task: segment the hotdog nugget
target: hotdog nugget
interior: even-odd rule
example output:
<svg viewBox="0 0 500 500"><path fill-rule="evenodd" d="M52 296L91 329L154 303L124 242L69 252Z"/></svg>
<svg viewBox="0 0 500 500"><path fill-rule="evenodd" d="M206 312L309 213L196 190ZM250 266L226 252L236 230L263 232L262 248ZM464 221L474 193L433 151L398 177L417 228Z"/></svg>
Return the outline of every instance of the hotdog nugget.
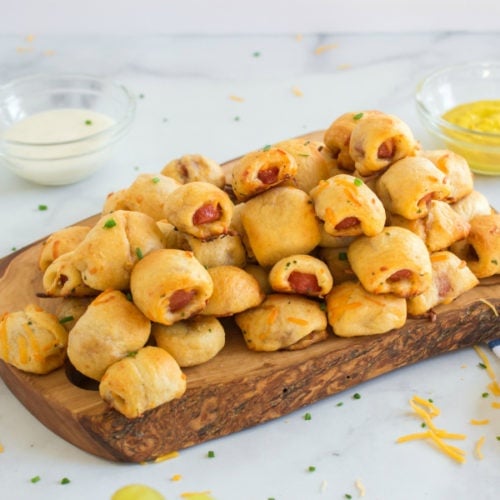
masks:
<svg viewBox="0 0 500 500"><path fill-rule="evenodd" d="M362 180L347 174L339 174L319 183L310 193L316 214L324 223L324 230L329 234L335 236L356 236L362 234L372 236L382 231L386 220L386 214L383 204L372 190L366 186Z"/></svg>
<svg viewBox="0 0 500 500"><path fill-rule="evenodd" d="M316 335L318 340L323 340L326 336L327 321L326 316L319 303L311 299L297 295L279 294L268 295L263 303L256 307L235 315L236 322L241 330L247 346L252 351L275 351L283 349L292 349L307 338Z"/></svg>
<svg viewBox="0 0 500 500"><path fill-rule="evenodd" d="M167 325L186 319L199 312L205 307L207 301L213 292L213 282L211 276L201 263L195 258L192 252L175 249L162 249L150 253L138 262L132 271L130 284L134 302L141 311L152 321Z"/></svg>
<svg viewBox="0 0 500 500"><path fill-rule="evenodd" d="M116 410L129 419L138 418L148 411L170 401L181 397L186 389L186 377L173 357L166 350L153 346L146 346L134 354L112 364L106 371L99 384L99 393L103 400Z"/></svg>
<svg viewBox="0 0 500 500"><path fill-rule="evenodd" d="M233 205L228 195L222 190L208 182L193 182L183 185L170 194L165 203L166 215L167 220L175 226L178 230L201 239L209 239L219 236L228 232L233 212Z"/></svg>
<svg viewBox="0 0 500 500"><path fill-rule="evenodd" d="M68 339L68 334L56 316L33 304L28 304L23 310L7 313L0 316L0 359L13 366L23 371L38 374L46 374L62 366L66 358L66 350Z"/></svg>
<svg viewBox="0 0 500 500"><path fill-rule="evenodd" d="M407 229L394 226L388 226L380 233L374 237L361 236L348 247L348 259L353 270L363 286L368 291L375 294L392 293L400 297L411 297L423 292L430 286L432 279L432 270L429 253L422 239Z"/></svg>
<svg viewBox="0 0 500 500"><path fill-rule="evenodd" d="M447 183L446 176L429 159L422 157L409 157L398 161L380 176L376 184L376 192L387 210L391 213L397 214L411 220L425 217L428 212L428 205L431 200L445 200L450 194L450 189Z"/></svg>
<svg viewBox="0 0 500 500"><path fill-rule="evenodd" d="M471 289L477 285L479 281L469 268L465 262L451 252L447 251L439 251L431 254L432 274L432 282L430 287L423 293L409 299L407 305L409 313L413 315L423 314L439 304L446 304L450 303L460 295Z"/></svg>
<svg viewBox="0 0 500 500"><path fill-rule="evenodd" d="M213 160L203 155L197 154L186 154L167 163L160 172L165 176L169 176L181 184L200 181L210 183L222 189L225 185L226 181L224 172L220 164Z"/></svg>
<svg viewBox="0 0 500 500"><path fill-rule="evenodd" d="M53 261L61 255L73 251L84 238L90 230L90 226L71 226L55 232L50 235L43 243L39 258L39 268L43 273Z"/></svg>
<svg viewBox="0 0 500 500"><path fill-rule="evenodd" d="M275 292L288 293L295 293L315 297L324 297L331 289L333 285L333 279L327 265L322 261L310 255L291 255L278 261L271 269L269 275L269 281L272 288Z"/></svg>
<svg viewBox="0 0 500 500"><path fill-rule="evenodd" d="M283 149L276 147L267 147L261 150L254 151L245 155L237 162L232 171L232 189L238 201L244 201L259 193L266 191L290 179L294 178L297 172L297 164L293 156Z"/></svg>
<svg viewBox="0 0 500 500"><path fill-rule="evenodd" d="M83 374L95 380L100 380L106 370L111 364L144 346L149 338L151 327L150 322L139 310L122 292L114 290L107 290L94 299L69 333L68 348L68 357L74 367Z"/></svg>
<svg viewBox="0 0 500 500"><path fill-rule="evenodd" d="M398 160L415 154L418 148L412 132L408 125L395 116L383 113L373 113L359 120L352 131L349 146L349 153L354 161L356 170L363 176L368 176L386 168Z"/></svg>
<svg viewBox="0 0 500 500"><path fill-rule="evenodd" d="M342 337L348 337L372 335L386 333L393 329L402 327L406 321L407 308L405 299L391 294L376 295L365 290L362 285L357 282L349 281L336 286L326 297L327 313L328 321L335 334Z"/></svg>
<svg viewBox="0 0 500 500"><path fill-rule="evenodd" d="M278 186L247 201L241 212L241 218L245 233L252 251L259 264L263 266L271 266L282 258L292 254L308 254L317 246L321 238L319 223L316 217L311 199L308 194L299 189L287 186Z"/></svg>
<svg viewBox="0 0 500 500"><path fill-rule="evenodd" d="M500 273L500 213L494 213L489 215L479 215L474 217L470 222L470 230L468 236L463 240L452 245L451 250L461 258L467 262L467 264L476 277L481 278L489 277Z"/></svg>
<svg viewBox="0 0 500 500"><path fill-rule="evenodd" d="M220 317L229 316L259 305L264 299L264 295L256 278L244 270L235 266L224 265L209 268L208 270L213 282L213 292L205 307L199 314Z"/></svg>
<svg viewBox="0 0 500 500"><path fill-rule="evenodd" d="M206 362L213 358L221 351L225 344L225 332L223 327L219 320L212 316L197 316L197 317L182 321L179 321L169 326L156 323L152 324L152 334L156 342L157 346L163 348L173 356L181 368L191 366L195 366Z"/></svg>
<svg viewBox="0 0 500 500"><path fill-rule="evenodd" d="M246 251L241 238L238 234L229 233L210 240L202 240L186 234L186 239L187 249L192 251L201 264L208 268L223 265L233 265L239 267L244 267L247 260Z"/></svg>

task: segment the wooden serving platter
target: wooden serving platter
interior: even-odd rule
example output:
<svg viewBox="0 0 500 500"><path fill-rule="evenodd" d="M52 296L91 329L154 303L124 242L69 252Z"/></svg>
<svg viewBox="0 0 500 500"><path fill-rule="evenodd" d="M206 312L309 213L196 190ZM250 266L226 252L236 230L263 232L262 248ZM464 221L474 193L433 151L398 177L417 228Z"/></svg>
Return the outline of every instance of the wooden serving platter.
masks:
<svg viewBox="0 0 500 500"><path fill-rule="evenodd" d="M248 350L237 327L230 320L226 320L227 343L223 350L212 360L202 365L184 369L187 379L187 390L183 397L153 409L140 418L131 420L106 406L96 390L85 389L73 382L65 367L43 376L24 373L0 360L0 375L15 396L40 422L64 439L83 450L112 461L133 462L150 461L170 453L271 420L383 374L437 355L490 340L500 336L500 321L489 306L500 307L500 275L483 281L474 289L464 294L451 304L436 308L436 319L409 319L403 328L381 335L348 339L333 336L304 350L267 353L258 353ZM32 301L54 312L60 299L40 298L42 276L36 265L42 242L37 242L0 260L0 312L19 310ZM93 223L95 216L79 223Z"/></svg>

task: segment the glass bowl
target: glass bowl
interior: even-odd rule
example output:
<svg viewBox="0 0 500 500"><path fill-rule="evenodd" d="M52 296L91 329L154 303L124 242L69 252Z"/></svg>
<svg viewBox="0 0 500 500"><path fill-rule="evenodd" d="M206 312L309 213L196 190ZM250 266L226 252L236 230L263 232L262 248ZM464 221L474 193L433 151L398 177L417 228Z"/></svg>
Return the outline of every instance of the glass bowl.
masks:
<svg viewBox="0 0 500 500"><path fill-rule="evenodd" d="M115 145L129 129L135 114L135 98L124 86L117 82L90 75L70 74L40 74L20 78L0 87L0 161L19 176L42 185L63 185L77 182L92 174L107 163Z"/></svg>
<svg viewBox="0 0 500 500"><path fill-rule="evenodd" d="M487 175L500 175L500 119L499 110L495 111L490 107L496 105L500 111L500 62L476 62L448 67L433 72L417 85L416 94L416 105L419 116L427 130L436 141L436 146L452 150L466 158L472 171ZM487 125L483 130L479 130L476 125L470 125L471 120L478 117L478 109L473 110L469 109L462 117L465 121L457 125L442 116L458 106L477 102L482 107L481 118L487 118Z"/></svg>

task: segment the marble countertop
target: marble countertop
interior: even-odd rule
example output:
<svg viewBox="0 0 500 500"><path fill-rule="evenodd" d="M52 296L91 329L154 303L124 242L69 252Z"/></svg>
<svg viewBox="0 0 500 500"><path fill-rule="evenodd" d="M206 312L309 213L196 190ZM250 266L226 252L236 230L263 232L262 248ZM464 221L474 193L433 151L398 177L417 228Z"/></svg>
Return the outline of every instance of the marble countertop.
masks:
<svg viewBox="0 0 500 500"><path fill-rule="evenodd" d="M59 229L99 212L107 193L128 186L140 172L157 172L169 160L187 153L200 153L222 162L275 141L326 128L338 115L350 110L378 109L395 114L407 122L425 146L429 140L417 117L413 99L416 83L434 69L451 63L498 58L499 33L434 32L415 34L265 35L175 36L120 36L13 35L0 37L0 85L13 78L37 72L81 72L109 76L125 84L137 96L137 114L131 130L105 168L79 184L62 187L45 187L31 184L0 167L0 256L4 256ZM178 457L156 464L141 465L109 463L68 444L39 423L0 382L0 442L4 450L0 455L0 497L7 499L109 499L115 490L129 483L143 483L160 490L168 500L185 498L184 492L209 492L216 500L285 500L362 498L388 500L497 498L500 461L500 414L483 395L488 379L474 349L464 349L397 370L264 425L181 451ZM437 424L451 431L468 434L466 441L458 443L467 452L467 463L457 464L424 441L396 445L398 436L419 430L420 421L412 415L407 401L415 394L433 399L442 411ZM498 208L500 204L500 177L476 177L475 184ZM474 457L474 445L484 435L483 460ZM468 422L472 419L490 418L489 426L473 426ZM493 369L500 375L500 361L491 357ZM70 478L70 484L60 485L62 477ZM34 475L42 479L36 484L29 482ZM215 451L215 458L206 458L209 450Z"/></svg>

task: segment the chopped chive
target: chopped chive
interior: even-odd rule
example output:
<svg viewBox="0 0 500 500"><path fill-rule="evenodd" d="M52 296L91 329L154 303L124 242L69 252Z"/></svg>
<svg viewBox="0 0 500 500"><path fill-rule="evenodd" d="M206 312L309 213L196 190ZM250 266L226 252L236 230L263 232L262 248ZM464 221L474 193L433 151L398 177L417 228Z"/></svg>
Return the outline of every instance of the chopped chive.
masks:
<svg viewBox="0 0 500 500"><path fill-rule="evenodd" d="M240 117L239 116L235 116L234 119L234 121L240 121Z"/></svg>
<svg viewBox="0 0 500 500"><path fill-rule="evenodd" d="M137 257L139 260L143 258L143 253L141 249L142 248L137 247L135 252Z"/></svg>
<svg viewBox="0 0 500 500"><path fill-rule="evenodd" d="M154 177L153 179L152 177L152 182L155 183L155 184L160 182L160 178L158 177Z"/></svg>
<svg viewBox="0 0 500 500"><path fill-rule="evenodd" d="M304 419L304 420L308 421L312 419L312 417L310 413L308 411L306 414L305 412Z"/></svg>
<svg viewBox="0 0 500 500"><path fill-rule="evenodd" d="M482 398L486 398L489 397L489 393L488 392L484 392L483 394L482 392Z"/></svg>
<svg viewBox="0 0 500 500"><path fill-rule="evenodd" d="M260 57L261 53L258 51L253 52L253 57Z"/></svg>
<svg viewBox="0 0 500 500"><path fill-rule="evenodd" d="M347 493L343 496L347 499L352 499L352 495L351 495Z"/></svg>
<svg viewBox="0 0 500 500"><path fill-rule="evenodd" d="M131 351L127 353L126 357L135 358L138 352L136 351Z"/></svg>
<svg viewBox="0 0 500 500"><path fill-rule="evenodd" d="M265 152L270 150L271 149L271 145L267 144L269 145L265 145L262 150L263 151Z"/></svg>
<svg viewBox="0 0 500 500"><path fill-rule="evenodd" d="M338 256L339 260L343 261L347 261L347 253L345 252L339 252Z"/></svg>
<svg viewBox="0 0 500 500"><path fill-rule="evenodd" d="M316 469L316 467L311 465L311 466L308 467L308 471L310 472L314 472Z"/></svg>
<svg viewBox="0 0 500 500"><path fill-rule="evenodd" d="M498 263L498 261L496 259L492 259L491 262L492 264L497 265Z"/></svg>
<svg viewBox="0 0 500 500"><path fill-rule="evenodd" d="M426 423L424 422L422 422L421 425L422 428L425 428L426 427Z"/></svg>
<svg viewBox="0 0 500 500"><path fill-rule="evenodd" d="M30 480L31 483L36 483L40 481L41 479L42 478L38 475L33 477Z"/></svg>
<svg viewBox="0 0 500 500"><path fill-rule="evenodd" d="M486 365L484 363L480 362L478 363L478 367L483 368L481 369L486 369Z"/></svg>
<svg viewBox="0 0 500 500"><path fill-rule="evenodd" d="M499 441L500 441L500 435L498 436L496 436L496 440Z"/></svg>
<svg viewBox="0 0 500 500"><path fill-rule="evenodd" d="M354 181L353 181L355 185L359 187L360 186L364 183L363 182L361 179L357 178L355 178Z"/></svg>
<svg viewBox="0 0 500 500"><path fill-rule="evenodd" d="M207 454L207 457L210 458L214 458L215 456L215 452L213 450L209 450Z"/></svg>
<svg viewBox="0 0 500 500"><path fill-rule="evenodd" d="M114 219L108 219L104 224L103 228L108 228L108 229L113 227L116 226L117 223L116 222Z"/></svg>
<svg viewBox="0 0 500 500"><path fill-rule="evenodd" d="M343 405L344 403L343 402L339 402L335 405L338 407L344 406Z"/></svg>
<svg viewBox="0 0 500 500"><path fill-rule="evenodd" d="M353 396L353 399L361 399L361 395L359 393L355 393Z"/></svg>
<svg viewBox="0 0 500 500"><path fill-rule="evenodd" d="M88 119L86 120L85 121L85 125L89 126L92 125L93 121L92 123L92 120Z"/></svg>
<svg viewBox="0 0 500 500"><path fill-rule="evenodd" d="M41 211L46 211L48 208L48 206L44 204L39 204L38 206L38 210Z"/></svg>
<svg viewBox="0 0 500 500"><path fill-rule="evenodd" d="M363 117L364 113L362 112L355 114L353 117L354 120L359 120Z"/></svg>
<svg viewBox="0 0 500 500"><path fill-rule="evenodd" d="M62 324L69 322L74 320L74 317L71 315L67 316L66 316L59 319L59 323Z"/></svg>
<svg viewBox="0 0 500 500"><path fill-rule="evenodd" d="M60 480L60 484L65 485L65 484L69 484L70 483L70 479L66 477L65 477Z"/></svg>

